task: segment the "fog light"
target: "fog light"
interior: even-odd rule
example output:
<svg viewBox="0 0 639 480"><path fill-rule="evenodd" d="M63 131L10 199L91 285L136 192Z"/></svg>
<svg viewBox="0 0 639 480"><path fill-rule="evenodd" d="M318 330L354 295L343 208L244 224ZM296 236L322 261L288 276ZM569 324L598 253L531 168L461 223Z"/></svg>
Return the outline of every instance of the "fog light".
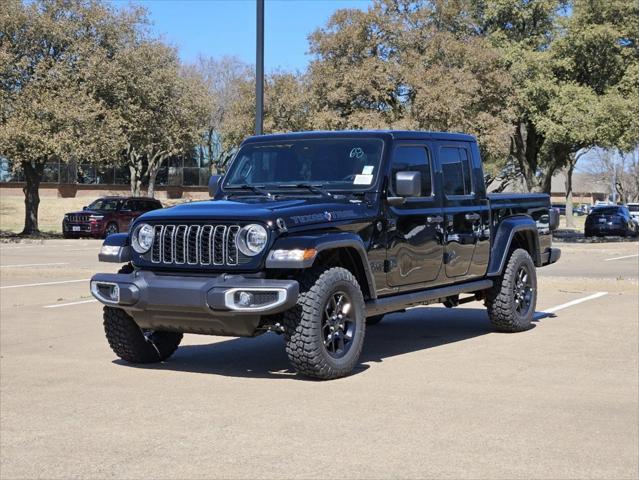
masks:
<svg viewBox="0 0 639 480"><path fill-rule="evenodd" d="M103 255L114 256L118 255L120 250L120 246L106 245L102 245L100 253Z"/></svg>
<svg viewBox="0 0 639 480"><path fill-rule="evenodd" d="M119 303L120 297L120 293L118 284L106 282L95 282L91 282L91 291L96 298L104 302L109 303Z"/></svg>
<svg viewBox="0 0 639 480"><path fill-rule="evenodd" d="M243 291L239 293L238 304L240 306L244 307L248 307L252 305L253 303L254 297L251 293Z"/></svg>

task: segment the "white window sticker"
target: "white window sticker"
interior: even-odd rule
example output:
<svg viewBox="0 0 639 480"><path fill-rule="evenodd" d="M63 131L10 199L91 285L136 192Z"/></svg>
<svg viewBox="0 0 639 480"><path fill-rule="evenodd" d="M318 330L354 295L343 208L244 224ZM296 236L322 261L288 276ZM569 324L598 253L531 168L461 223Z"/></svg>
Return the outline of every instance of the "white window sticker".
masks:
<svg viewBox="0 0 639 480"><path fill-rule="evenodd" d="M359 174L355 176L353 183L355 185L369 185L371 184L373 179L373 175L367 174Z"/></svg>
<svg viewBox="0 0 639 480"><path fill-rule="evenodd" d="M363 175L372 175L374 170L374 166L366 165L368 166L364 166L362 172Z"/></svg>

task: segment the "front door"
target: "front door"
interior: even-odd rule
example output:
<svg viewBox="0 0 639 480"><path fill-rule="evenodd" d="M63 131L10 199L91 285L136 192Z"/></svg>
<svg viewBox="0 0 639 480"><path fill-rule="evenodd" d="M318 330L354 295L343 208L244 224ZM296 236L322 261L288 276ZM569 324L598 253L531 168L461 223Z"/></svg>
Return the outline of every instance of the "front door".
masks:
<svg viewBox="0 0 639 480"><path fill-rule="evenodd" d="M445 247L444 260L446 276L451 279L467 276L474 276L479 273L473 266L473 256L477 257L475 261L485 265L484 252L476 252L478 242L483 239L489 216L489 208L487 202L480 200L477 192L479 183L476 175L481 175L481 171L475 168L470 147L466 141L452 144L440 144L438 153L443 182ZM488 242L482 242L482 248Z"/></svg>
<svg viewBox="0 0 639 480"><path fill-rule="evenodd" d="M395 287L414 286L418 289L425 284L435 283L441 269L443 253L442 217L441 195L434 195L431 154L427 144L406 143L396 143L391 162L389 196L395 196L395 174L399 171L416 171L421 173L422 184L420 197L407 198L402 206L386 206L388 219L387 232L388 245L387 258L387 280L389 285Z"/></svg>

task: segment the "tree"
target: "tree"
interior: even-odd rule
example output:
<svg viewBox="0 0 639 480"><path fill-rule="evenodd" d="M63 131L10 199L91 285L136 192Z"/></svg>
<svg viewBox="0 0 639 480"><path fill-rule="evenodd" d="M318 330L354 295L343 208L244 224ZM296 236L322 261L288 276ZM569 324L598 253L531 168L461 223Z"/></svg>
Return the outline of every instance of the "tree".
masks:
<svg viewBox="0 0 639 480"><path fill-rule="evenodd" d="M90 82L94 66L131 36L140 17L137 11L118 12L97 2L76 0L41 0L23 4L17 0L4 1L0 17L0 76L2 103L0 107L0 155L11 159L15 168L21 170L25 177L25 224L22 234L38 233L39 185L47 162L77 160L97 162L113 159L122 147L119 119L110 112L96 95Z"/></svg>
<svg viewBox="0 0 639 480"><path fill-rule="evenodd" d="M387 0L375 2L365 13L359 10L339 10L329 20L327 26L316 31L310 37L311 51L316 57L309 68L314 128L398 128L457 131L475 134L479 139L488 175L495 178L505 165L508 151L511 120L509 101L511 93L510 78L498 51L484 38L478 35L465 2L416 2Z"/></svg>
<svg viewBox="0 0 639 480"><path fill-rule="evenodd" d="M210 101L209 108L210 112L205 132L200 147L210 161L213 169L212 174L222 171L237 145L229 142L222 135L228 123L233 121L231 114L233 107L241 101L241 96L253 82L253 78L250 66L235 57L223 57L219 59L200 56L195 66L191 67L202 77L208 89Z"/></svg>
<svg viewBox="0 0 639 480"><path fill-rule="evenodd" d="M530 2L526 0L476 1L475 6L479 25L506 58L514 81L515 118L510 155L518 165L528 189L549 192L552 176L567 165L568 173L572 172L580 150L599 145L625 149L630 148L638 142L636 117L637 95L635 72L637 60L637 36L639 21L639 7L636 3L619 0L600 2L578 0L570 4L572 15L566 16L568 2L545 0Z"/></svg>
<svg viewBox="0 0 639 480"><path fill-rule="evenodd" d="M165 160L169 157L183 155L195 148L205 128L210 109L210 100L203 80L195 70L183 70L175 50L154 39L143 38L116 53L112 63L104 64L103 81L100 90L105 92L105 100L111 109L121 120L126 143L125 160L130 172L131 194L140 196L143 180L148 179L148 195L153 197L156 177Z"/></svg>

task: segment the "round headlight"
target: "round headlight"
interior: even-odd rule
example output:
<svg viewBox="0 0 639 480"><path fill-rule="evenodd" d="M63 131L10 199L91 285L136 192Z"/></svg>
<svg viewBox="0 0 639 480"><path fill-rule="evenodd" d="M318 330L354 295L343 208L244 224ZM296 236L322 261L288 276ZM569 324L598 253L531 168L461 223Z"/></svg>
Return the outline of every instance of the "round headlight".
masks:
<svg viewBox="0 0 639 480"><path fill-rule="evenodd" d="M134 250L138 253L142 254L147 252L151 247L153 243L154 237L154 228L148 224L144 223L137 227L132 237L132 245Z"/></svg>
<svg viewBox="0 0 639 480"><path fill-rule="evenodd" d="M241 253L248 256L254 256L260 253L265 247L267 243L268 235L266 230L263 226L256 224L252 224L243 227L240 231L237 238L237 246Z"/></svg>

